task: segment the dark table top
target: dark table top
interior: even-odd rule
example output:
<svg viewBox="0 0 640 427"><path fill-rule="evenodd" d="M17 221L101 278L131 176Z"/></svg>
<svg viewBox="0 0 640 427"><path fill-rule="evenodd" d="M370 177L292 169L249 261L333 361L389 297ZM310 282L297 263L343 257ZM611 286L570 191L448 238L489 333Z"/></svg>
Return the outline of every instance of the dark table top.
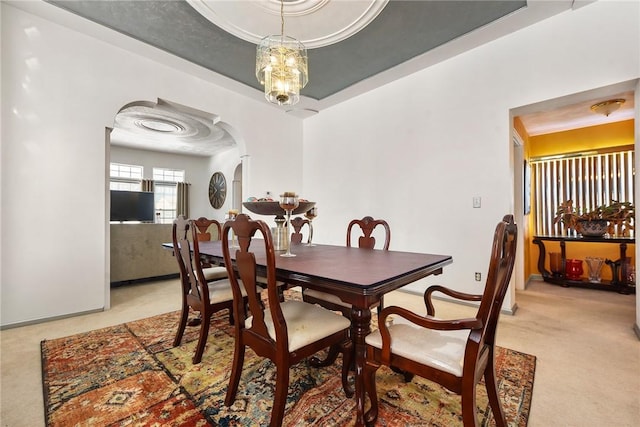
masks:
<svg viewBox="0 0 640 427"><path fill-rule="evenodd" d="M452 263L452 256L395 251L371 250L329 245L320 245L308 246L301 244L293 246L291 250L296 256L290 258L278 256L282 252L276 252L276 273L279 279L304 285L318 285L322 288L353 288L353 292L368 294L373 293L384 293L400 287L426 276L440 272L443 267ZM211 242L199 242L200 253L219 262L223 260L220 240ZM254 249L258 266L264 266L266 262L262 245L256 245Z"/></svg>

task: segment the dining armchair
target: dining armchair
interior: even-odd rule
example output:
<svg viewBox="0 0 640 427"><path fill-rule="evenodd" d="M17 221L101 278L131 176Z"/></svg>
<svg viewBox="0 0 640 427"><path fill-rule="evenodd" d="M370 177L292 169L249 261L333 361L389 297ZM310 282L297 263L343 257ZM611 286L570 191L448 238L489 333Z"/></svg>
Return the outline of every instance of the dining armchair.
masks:
<svg viewBox="0 0 640 427"><path fill-rule="evenodd" d="M302 228L306 223L309 228L310 220L300 217L296 217L291 220L291 225L293 228L293 233L291 233L291 237L290 242L292 244L301 244L303 239Z"/></svg>
<svg viewBox="0 0 640 427"><path fill-rule="evenodd" d="M205 241L220 240L221 234L221 225L217 220L204 217L200 217L192 221L197 232L196 236L198 241ZM226 268L222 266L217 266L210 263L203 259L201 262L203 269L204 276L207 281L212 281L227 278Z"/></svg>
<svg viewBox="0 0 640 427"><path fill-rule="evenodd" d="M384 240L381 249L388 250L390 245L391 233L389 225L385 220L379 219L375 219L370 216L366 216L361 219L354 219L348 224L347 229L346 243L347 247L352 247L352 234L359 229L361 234L358 238L358 248L371 250L376 248L376 240L373 234L374 230L379 226L384 230ZM303 289L303 296L304 301L317 304L334 311L340 311L345 317L350 318L351 314L351 305L344 302L334 295L329 293L311 289ZM381 299L380 304L376 304L372 307L378 306L380 311L383 304Z"/></svg>
<svg viewBox="0 0 640 427"><path fill-rule="evenodd" d="M364 370L365 391L371 402L370 409L364 414L367 426L375 425L378 414L378 397L376 391L375 373L381 365L392 366L403 372L408 381L414 374L440 384L449 390L461 396L463 425L467 427L478 425L476 402L476 384L484 377L490 405L498 427L505 427L506 423L498 392L495 370L495 335L502 303L509 284L515 260L517 229L512 215L507 215L498 224L495 229L488 273L483 293L478 295L460 292L438 285L429 287L424 294L426 315L420 315L401 307L391 306L384 308L378 318L378 329L366 337L366 360ZM475 317L447 320L436 318L432 297L435 292L440 292L452 298L468 302L480 301Z"/></svg>
<svg viewBox="0 0 640 427"><path fill-rule="evenodd" d="M200 325L200 329L198 341L192 361L195 365L200 363L208 337L211 316L218 311L226 309L229 311L230 323L234 323L233 314L233 294L229 280L223 279L209 282L205 277L200 260L199 243L194 222L181 215L174 220L172 230L173 248L175 257L178 261L182 293L182 308L177 332L173 344L174 348L181 343L187 323L190 310L198 312L199 320L191 325ZM240 283L240 298L246 300L246 294Z"/></svg>
<svg viewBox="0 0 640 427"><path fill-rule="evenodd" d="M235 329L235 343L232 369L225 399L225 406L231 406L235 401L244 363L245 347L250 347L258 355L269 359L276 365L276 382L270 423L272 427L282 425L288 389L290 367L304 359L328 347L339 348L343 355L342 385L346 395L350 398L354 393L347 380L352 354L352 344L349 334L350 322L342 316L320 307L297 300L281 301L276 279L276 257L270 230L266 223L260 220L251 220L246 214L240 214L233 220L227 221L223 227L222 242L223 258L227 268L234 297ZM266 257L267 298L265 304L261 296L261 287L257 281L258 269L255 257ZM243 308L241 281L246 291L250 314L249 318ZM229 248L229 234L234 231L240 248ZM261 238L252 239L257 234Z"/></svg>

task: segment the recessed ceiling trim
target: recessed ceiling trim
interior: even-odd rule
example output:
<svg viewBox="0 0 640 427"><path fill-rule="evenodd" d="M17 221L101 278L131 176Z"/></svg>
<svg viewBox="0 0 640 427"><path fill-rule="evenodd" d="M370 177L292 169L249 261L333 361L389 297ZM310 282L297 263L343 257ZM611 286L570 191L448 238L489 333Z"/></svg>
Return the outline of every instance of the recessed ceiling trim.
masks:
<svg viewBox="0 0 640 427"><path fill-rule="evenodd" d="M172 133L184 131L184 127L176 123L165 120L159 119L141 119L134 121L135 125L144 129L156 132L167 133Z"/></svg>
<svg viewBox="0 0 640 427"><path fill-rule="evenodd" d="M337 0L284 0L284 15L286 23L286 33L301 41L309 49L323 47L345 40L361 30L374 20L387 4L388 0L341 1ZM196 0L186 0L196 11L214 24L241 39L256 44L268 34L280 34L280 0L265 0L248 2L242 1Z"/></svg>

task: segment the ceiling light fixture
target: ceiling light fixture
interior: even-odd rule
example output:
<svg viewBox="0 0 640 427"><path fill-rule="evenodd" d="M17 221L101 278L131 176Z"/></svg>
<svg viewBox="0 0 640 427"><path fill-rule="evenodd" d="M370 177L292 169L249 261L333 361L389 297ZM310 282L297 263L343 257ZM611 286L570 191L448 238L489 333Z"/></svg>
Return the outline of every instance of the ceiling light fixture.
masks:
<svg viewBox="0 0 640 427"><path fill-rule="evenodd" d="M264 85L265 97L269 102L280 105L295 105L299 100L300 89L306 86L308 79L308 65L307 52L305 46L297 40L284 34L284 0L281 0L280 14L281 18L281 34L264 37L258 45L256 53L256 76L260 84Z"/></svg>
<svg viewBox="0 0 640 427"><path fill-rule="evenodd" d="M620 107L625 101L625 99L611 99L613 100L608 100L595 104L590 107L593 112L607 116L607 117L613 112L620 108Z"/></svg>

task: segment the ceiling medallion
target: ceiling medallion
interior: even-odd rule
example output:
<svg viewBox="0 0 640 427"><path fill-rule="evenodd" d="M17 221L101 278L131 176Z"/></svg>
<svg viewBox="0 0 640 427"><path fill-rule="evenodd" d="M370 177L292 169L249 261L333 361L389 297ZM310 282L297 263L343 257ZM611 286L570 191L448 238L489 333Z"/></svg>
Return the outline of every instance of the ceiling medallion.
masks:
<svg viewBox="0 0 640 427"><path fill-rule="evenodd" d="M164 120L158 119L144 119L136 121L136 125L145 129L157 132L168 133L183 132L185 128L176 123Z"/></svg>
<svg viewBox="0 0 640 427"><path fill-rule="evenodd" d="M389 0L360 0L356 1L334 0L285 0L284 14L291 34L295 34L299 41L305 45L308 50L328 46L346 39L357 33L373 21L385 7ZM235 1L203 0L186 0L196 11L220 28L246 41L257 45L265 35L273 32L273 16L280 16L281 3L277 0Z"/></svg>
<svg viewBox="0 0 640 427"><path fill-rule="evenodd" d="M619 109L621 105L625 103L625 99L611 99L613 100L608 100L592 105L590 108L593 112L604 115L608 117L611 113Z"/></svg>

